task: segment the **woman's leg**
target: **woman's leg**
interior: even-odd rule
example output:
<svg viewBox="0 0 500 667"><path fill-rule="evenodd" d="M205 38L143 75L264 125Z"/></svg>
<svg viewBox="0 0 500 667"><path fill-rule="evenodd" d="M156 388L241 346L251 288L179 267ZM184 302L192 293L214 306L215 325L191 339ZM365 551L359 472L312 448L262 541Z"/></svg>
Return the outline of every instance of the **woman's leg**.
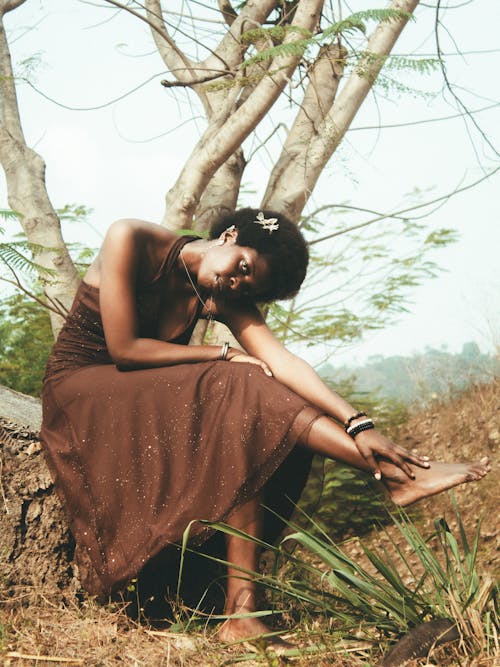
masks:
<svg viewBox="0 0 500 667"><path fill-rule="evenodd" d="M400 506L405 506L424 498L454 487L460 484L481 479L490 469L487 457L477 463L465 464L453 464L430 462L428 469L410 465L415 477L411 479L399 468L390 462L380 461L380 468L383 476L382 481L387 488L393 501ZM320 417L312 425L304 442L299 443L326 457L345 463L362 470L369 471L367 463L360 453L351 437L335 422L327 417Z"/></svg>
<svg viewBox="0 0 500 667"><path fill-rule="evenodd" d="M392 463L381 461L380 468L383 476L382 481L388 490L393 501L401 506L408 505L418 500L466 482L480 479L490 470L486 457L478 463L470 464L447 464L431 462L429 468L411 467L415 477L411 479L399 468ZM304 441L299 444L331 459L345 463L362 470L369 471L369 466L356 447L354 442L337 423L327 417L320 417L313 423ZM255 583L237 569L229 566L225 612L229 615L255 611ZM261 537L261 517L259 501L256 497L236 509L228 520L228 524L252 536ZM267 633L269 629L257 618L231 619L224 622L219 631L219 638L225 641L234 641ZM258 549L253 542L232 536L227 536L227 561L250 571L257 571Z"/></svg>
<svg viewBox="0 0 500 667"><path fill-rule="evenodd" d="M226 601L224 613L228 615L237 614L245 614L256 610L255 591L255 582L247 575L236 568L229 566L227 573L227 584ZM230 526L240 530L251 536L259 538L261 534L262 516L259 497L256 497L237 508L230 516L227 521ZM257 571L259 548L254 542L227 534L226 538L228 562L253 572ZM220 627L218 633L219 638L225 641L233 641L244 638L255 637L269 632L269 628L256 617L235 619L228 619Z"/></svg>

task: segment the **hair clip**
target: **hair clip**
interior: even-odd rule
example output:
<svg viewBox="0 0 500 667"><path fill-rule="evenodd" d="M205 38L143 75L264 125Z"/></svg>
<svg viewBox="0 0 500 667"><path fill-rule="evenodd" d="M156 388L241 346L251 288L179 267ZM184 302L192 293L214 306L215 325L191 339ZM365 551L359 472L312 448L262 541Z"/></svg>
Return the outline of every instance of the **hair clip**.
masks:
<svg viewBox="0 0 500 667"><path fill-rule="evenodd" d="M278 218L272 218L266 219L263 212L259 212L257 215L257 219L253 222L261 225L263 229L267 230L270 234L274 231L279 229Z"/></svg>

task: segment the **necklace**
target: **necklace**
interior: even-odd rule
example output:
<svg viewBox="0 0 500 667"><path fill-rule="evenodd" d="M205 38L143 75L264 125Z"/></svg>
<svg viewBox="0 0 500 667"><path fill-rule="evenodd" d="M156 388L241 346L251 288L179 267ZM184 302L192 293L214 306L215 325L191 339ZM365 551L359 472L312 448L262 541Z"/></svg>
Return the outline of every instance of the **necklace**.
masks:
<svg viewBox="0 0 500 667"><path fill-rule="evenodd" d="M197 298L200 303L207 311L207 318L209 322L213 320L212 309L213 304L212 297L210 297L210 309L207 305L207 301L204 301L198 291L191 277L183 257L182 252L183 248L180 249L179 255L186 273L188 279L190 284L194 291Z"/></svg>

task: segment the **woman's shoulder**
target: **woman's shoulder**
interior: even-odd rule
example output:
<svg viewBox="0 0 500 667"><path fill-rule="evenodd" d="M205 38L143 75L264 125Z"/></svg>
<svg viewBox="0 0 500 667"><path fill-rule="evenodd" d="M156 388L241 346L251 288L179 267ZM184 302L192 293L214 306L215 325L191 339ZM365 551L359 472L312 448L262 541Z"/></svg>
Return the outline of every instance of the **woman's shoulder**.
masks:
<svg viewBox="0 0 500 667"><path fill-rule="evenodd" d="M136 218L123 218L112 223L106 233L101 249L87 272L84 280L95 287L99 287L103 268L111 263L122 266L135 266L139 274L144 275L154 274L161 262L178 237L175 233L157 224Z"/></svg>
<svg viewBox="0 0 500 667"><path fill-rule="evenodd" d="M152 240L166 243L175 241L177 237L176 233L158 224L144 220L135 218L123 218L117 220L111 224L107 231L105 238L105 242L110 241L112 242L129 239L139 241L147 242Z"/></svg>

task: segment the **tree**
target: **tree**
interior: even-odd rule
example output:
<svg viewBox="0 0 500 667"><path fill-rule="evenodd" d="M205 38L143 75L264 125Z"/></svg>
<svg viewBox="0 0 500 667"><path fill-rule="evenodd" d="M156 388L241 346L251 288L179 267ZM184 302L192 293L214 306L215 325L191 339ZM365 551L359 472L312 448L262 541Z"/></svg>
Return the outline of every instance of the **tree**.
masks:
<svg viewBox="0 0 500 667"><path fill-rule="evenodd" d="M418 0L394 0L386 10L368 10L351 14L342 2L337 10L321 0L249 0L236 7L223 0L218 0L219 12L227 27L205 38L194 34L188 46L181 48L175 39L186 32L182 15L174 31L171 26L171 4L155 0L118 2L106 0L104 4L129 13L147 25L170 74L164 86L170 90L187 89L197 98L207 123L181 174L168 192L164 223L173 228L205 230L215 216L235 207L248 159L245 142L281 99L289 99L291 110L286 128L280 127L282 139L261 206L277 208L299 222L320 175L369 92L373 90L382 66L432 67L431 61L392 59L390 55L392 47L410 19ZM0 0L0 161L6 173L10 206L20 220L32 249L47 300L63 314L70 304L78 275L61 235L59 218L47 195L43 158L27 145L21 126L15 84L4 25L4 16L24 4L27 0ZM50 483L38 460L36 471L26 471L23 493L15 469L18 453L12 444L8 467L8 500L15 500L16 510L7 517L12 544L8 562L23 563L21 553L28 553L16 536L36 540L51 525L52 509L45 511L44 496L50 497ZM317 225L320 211L309 212L301 224ZM204 40L209 55L190 55ZM195 5L202 22L210 6ZM16 433L4 436L4 444L19 439ZM30 527L39 525L42 517L44 529L30 534ZM395 217L412 229L404 212ZM344 232L334 228L325 231L324 236ZM62 319L53 314L53 325L56 330ZM387 307L382 294L377 295L382 310ZM367 25L371 31L374 22L377 26L367 39ZM61 526L59 514L53 521ZM71 557L71 544L65 552ZM56 543L53 550L62 553Z"/></svg>
<svg viewBox="0 0 500 667"><path fill-rule="evenodd" d="M228 3L220 3L220 11L228 27L204 59L195 60L182 51L169 33L167 12L158 0L147 0L144 7L135 2L122 3L109 0L108 4L132 13L148 24L159 52L175 79L164 85L189 87L199 98L206 116L206 128L175 184L169 189L164 223L173 228L192 228L203 231L220 212L235 208L245 163L242 145L290 84L297 82L297 111L271 175L262 206L277 208L298 222L318 178L374 82L390 51L418 2L414 0L395 0L387 10L370 10L342 18L331 13L321 0L303 0L293 3L264 0L244 4L239 12ZM60 232L60 223L47 195L42 158L26 145L22 131L12 68L3 21L4 15L22 5L26 0L3 0L0 6L0 139L0 159L7 177L10 206L18 215L29 242L36 245L36 261L42 267L55 272L50 280L45 272L40 275L48 300L67 308L76 285L77 275ZM344 44L346 36L365 33L365 20L379 21L375 31L362 47L357 47L349 54ZM346 84L339 91L339 80L347 72Z"/></svg>
<svg viewBox="0 0 500 667"><path fill-rule="evenodd" d="M19 219L27 238L36 248L36 260L41 268L40 277L47 299L60 307L60 316L52 312L53 326L56 330L60 327L64 313L70 306L78 280L77 273L61 234L59 219L50 201L45 184L45 165L43 159L31 148L27 146L22 129L15 88L15 83L3 18L6 13L19 7L26 0L3 0L0 4L0 160L7 179L10 207L19 214ZM45 269L52 271L50 280Z"/></svg>
<svg viewBox="0 0 500 667"><path fill-rule="evenodd" d="M418 2L394 2L386 9L367 9L352 13L341 3L334 9L320 1L246 3L236 10L228 3L219 3L219 15L227 27L198 33L217 11L209 4L197 3L191 15L189 6L173 7L157 0L147 2L104 0L102 7L132 15L148 29L171 76L164 84L172 91L187 90L190 99L202 109L207 124L168 195L164 221L170 228L193 228L203 232L215 216L236 206L245 168L251 158L247 139L267 120L280 99L289 99L290 111L283 117L281 107L271 134L280 136L268 183L261 205L275 207L298 221L311 196L319 176L340 143L353 118L369 91L405 89L397 80L397 70L426 71L439 66L439 59L390 56L391 49ZM398 269L387 252L391 244L387 238L378 243L380 261L390 267L390 276L379 282L383 288L362 309L368 316L361 322L345 307L324 330L344 340L367 327L384 325L388 314L402 308L402 287L410 288L436 270L422 254L400 258ZM65 311L74 289L74 272L68 273L64 252L57 220L37 216L37 236L31 229L28 237L42 266L56 271L52 278L47 272L41 276L52 304ZM26 148L23 159L11 159L15 153L7 143L4 158L9 165L11 209L18 211L25 228L29 229L30 197L16 198L14 184L19 189L20 164L37 162ZM22 138L10 60L5 57L1 93L6 129ZM316 238L329 208L323 206L306 216L308 230L316 223ZM406 212L391 218L402 223L397 232L409 235L418 229ZM425 235L425 250L443 243L445 237ZM41 229L52 229L55 237L41 249ZM5 2L3 14L25 3ZM378 236L366 240L366 223L362 224L366 249ZM68 286L65 297L50 292ZM316 319L324 319L327 307L315 313ZM367 38L367 29L378 23L374 32ZM383 65L387 73L376 79ZM332 236L346 231L330 229ZM48 247L53 256L44 257Z"/></svg>

